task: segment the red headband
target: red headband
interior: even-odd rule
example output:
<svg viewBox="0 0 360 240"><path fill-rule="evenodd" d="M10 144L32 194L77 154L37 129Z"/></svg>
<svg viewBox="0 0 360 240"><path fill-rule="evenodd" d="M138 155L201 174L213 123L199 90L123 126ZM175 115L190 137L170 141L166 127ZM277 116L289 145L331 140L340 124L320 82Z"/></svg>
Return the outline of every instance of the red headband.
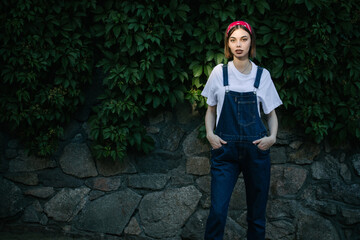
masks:
<svg viewBox="0 0 360 240"><path fill-rule="evenodd" d="M251 35L252 33L251 27L247 22L241 21L236 21L232 23L228 26L227 31L227 37L228 35L230 30L237 25L240 25L246 27L249 31Z"/></svg>

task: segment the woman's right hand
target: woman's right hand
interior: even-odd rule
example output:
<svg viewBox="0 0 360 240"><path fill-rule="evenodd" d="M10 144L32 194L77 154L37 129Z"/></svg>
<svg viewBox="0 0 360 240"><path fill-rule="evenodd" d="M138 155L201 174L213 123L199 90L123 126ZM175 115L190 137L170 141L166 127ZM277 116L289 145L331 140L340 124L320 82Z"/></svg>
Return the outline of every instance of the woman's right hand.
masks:
<svg viewBox="0 0 360 240"><path fill-rule="evenodd" d="M220 148L223 144L227 144L227 142L222 139L218 136L212 133L211 134L207 134L207 138L209 142L212 147L212 149L216 149Z"/></svg>

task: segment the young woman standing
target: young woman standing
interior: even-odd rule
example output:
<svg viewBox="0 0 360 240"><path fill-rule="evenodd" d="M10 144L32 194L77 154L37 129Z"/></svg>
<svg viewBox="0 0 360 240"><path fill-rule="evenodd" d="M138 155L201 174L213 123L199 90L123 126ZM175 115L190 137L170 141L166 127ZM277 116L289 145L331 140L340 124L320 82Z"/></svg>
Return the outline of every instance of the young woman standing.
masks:
<svg viewBox="0 0 360 240"><path fill-rule="evenodd" d="M247 233L247 239L255 240L265 239L265 216L270 180L270 164L269 149L276 141L278 123L275 108L282 104L271 78L270 73L265 69L258 67L248 57L255 57L256 52L255 35L254 31L248 23L243 21L237 21L230 24L225 33L225 56L230 60L227 65L219 64L213 70L201 94L207 98L208 107L205 118L207 138L212 147L211 154L211 204L210 213L207 221L205 235L206 240L219 240L223 238L229 203L232 193L240 172L243 173L246 191L247 213L248 228ZM260 116L260 104L268 119L269 135L262 122Z"/></svg>

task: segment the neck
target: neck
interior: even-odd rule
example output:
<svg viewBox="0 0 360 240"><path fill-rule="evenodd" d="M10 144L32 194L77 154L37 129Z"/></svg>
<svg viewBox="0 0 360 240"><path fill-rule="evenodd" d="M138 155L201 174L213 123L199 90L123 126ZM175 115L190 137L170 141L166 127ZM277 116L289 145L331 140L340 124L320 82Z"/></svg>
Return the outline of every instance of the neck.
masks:
<svg viewBox="0 0 360 240"><path fill-rule="evenodd" d="M234 65L239 72L246 74L250 72L251 71L251 67L248 65L251 65L249 58L237 59L239 58L234 58L233 61Z"/></svg>

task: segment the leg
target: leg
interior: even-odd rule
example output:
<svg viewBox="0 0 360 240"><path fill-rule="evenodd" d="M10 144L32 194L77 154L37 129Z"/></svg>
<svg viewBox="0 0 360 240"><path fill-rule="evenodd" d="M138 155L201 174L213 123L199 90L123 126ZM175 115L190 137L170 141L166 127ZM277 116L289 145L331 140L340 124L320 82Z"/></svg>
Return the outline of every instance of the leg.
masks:
<svg viewBox="0 0 360 240"><path fill-rule="evenodd" d="M207 221L205 235L205 240L219 240L223 238L224 230L227 216L228 208L232 193L233 189L235 185L240 171L238 162L232 161L228 161L216 160L212 159L211 174L211 204L210 213Z"/></svg>
<svg viewBox="0 0 360 240"><path fill-rule="evenodd" d="M270 162L269 151L262 151L257 148L258 147L254 145L249 147L247 158L245 161L243 172L246 189L248 230L247 237L248 240L265 240L266 207L268 196L270 181Z"/></svg>

